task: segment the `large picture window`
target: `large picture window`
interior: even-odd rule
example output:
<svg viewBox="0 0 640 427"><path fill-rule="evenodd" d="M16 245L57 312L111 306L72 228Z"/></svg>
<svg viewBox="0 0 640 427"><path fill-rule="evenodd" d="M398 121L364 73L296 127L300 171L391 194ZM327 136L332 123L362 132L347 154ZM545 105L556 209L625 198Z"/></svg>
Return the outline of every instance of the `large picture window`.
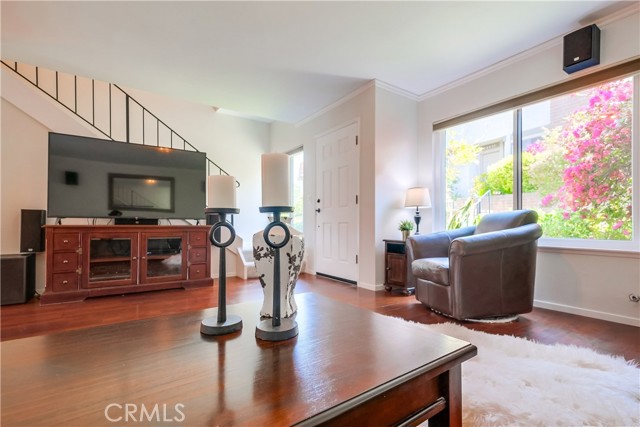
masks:
<svg viewBox="0 0 640 427"><path fill-rule="evenodd" d="M525 106L446 128L440 131L440 141L444 142L445 202L444 216L446 229L474 224L485 213L524 208L537 210L545 238L617 241L630 241L634 239L634 203L633 196L638 194L638 182L634 180L633 117L636 76L603 83Z"/></svg>

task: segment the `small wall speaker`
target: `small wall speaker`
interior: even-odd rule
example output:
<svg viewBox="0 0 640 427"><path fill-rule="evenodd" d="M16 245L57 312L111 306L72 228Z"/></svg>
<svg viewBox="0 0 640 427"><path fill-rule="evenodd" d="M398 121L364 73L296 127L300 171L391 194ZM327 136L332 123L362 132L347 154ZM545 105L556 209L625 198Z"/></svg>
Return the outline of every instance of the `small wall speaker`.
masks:
<svg viewBox="0 0 640 427"><path fill-rule="evenodd" d="M24 303L30 300L35 294L35 254L17 254L15 255L0 255L0 275L2 278L2 285L0 288L0 305Z"/></svg>
<svg viewBox="0 0 640 427"><path fill-rule="evenodd" d="M45 234L43 226L46 221L46 210L21 209L20 241L20 252L43 252L45 249Z"/></svg>
<svg viewBox="0 0 640 427"><path fill-rule="evenodd" d="M600 30L594 23L592 25L585 27L564 36L563 53L563 69L566 73L570 74L598 64L600 63Z"/></svg>
<svg viewBox="0 0 640 427"><path fill-rule="evenodd" d="M68 185L77 185L79 184L79 180L78 173L74 171L65 171L65 184Z"/></svg>

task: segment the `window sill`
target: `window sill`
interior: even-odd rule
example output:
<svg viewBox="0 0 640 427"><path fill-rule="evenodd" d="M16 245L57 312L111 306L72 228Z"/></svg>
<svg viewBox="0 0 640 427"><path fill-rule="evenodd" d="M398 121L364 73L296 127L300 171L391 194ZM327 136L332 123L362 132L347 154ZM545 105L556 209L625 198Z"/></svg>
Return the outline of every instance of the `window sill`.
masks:
<svg viewBox="0 0 640 427"><path fill-rule="evenodd" d="M622 258L640 259L640 251L618 249L575 247L569 247L550 245L547 243L540 243L538 246L538 252L543 253L556 253L569 254L593 256L604 256Z"/></svg>

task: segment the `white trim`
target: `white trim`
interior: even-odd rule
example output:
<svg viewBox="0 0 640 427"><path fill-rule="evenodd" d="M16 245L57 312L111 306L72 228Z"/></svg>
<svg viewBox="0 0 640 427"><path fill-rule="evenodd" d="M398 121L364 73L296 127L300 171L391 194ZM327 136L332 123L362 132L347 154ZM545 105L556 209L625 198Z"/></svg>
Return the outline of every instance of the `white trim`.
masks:
<svg viewBox="0 0 640 427"><path fill-rule="evenodd" d="M372 87L375 87L375 80L370 80L352 92L305 118L295 123L294 126L296 128L308 123L313 120L332 110L338 106L345 103L359 95Z"/></svg>
<svg viewBox="0 0 640 427"><path fill-rule="evenodd" d="M572 314L592 318L624 324L633 326L640 327L640 318L636 318L622 315L594 310L586 309L578 307L554 303L546 301L534 300L534 306L540 308Z"/></svg>
<svg viewBox="0 0 640 427"><path fill-rule="evenodd" d="M360 282L358 282L356 287L368 290L377 292L378 291L383 291L384 289L384 285L380 284L374 285L366 283Z"/></svg>
<svg viewBox="0 0 640 427"><path fill-rule="evenodd" d="M418 97L418 101L421 102L438 95L487 75L495 72L510 65L521 61L548 49L553 46L561 43L561 38L557 38L543 43L525 51L512 56L506 59L491 65L476 72L467 75L435 89L424 93Z"/></svg>
<svg viewBox="0 0 640 427"><path fill-rule="evenodd" d="M383 89L391 93L396 94L417 102L420 97L416 94L412 92L393 85L380 80L375 80L375 87L378 88Z"/></svg>
<svg viewBox="0 0 640 427"><path fill-rule="evenodd" d="M383 89L387 91L407 98L416 102L420 100L420 96L412 92L382 81L374 79L369 81L350 93L336 101L326 106L320 110L294 124L295 127L299 127L328 112L343 104L364 92L372 87Z"/></svg>
<svg viewBox="0 0 640 427"><path fill-rule="evenodd" d="M543 246L539 244L538 247L538 252L547 253L558 253L589 256L604 256L620 258L625 258L640 259L640 252L621 250L603 249L592 247L570 247L548 246Z"/></svg>
<svg viewBox="0 0 640 427"><path fill-rule="evenodd" d="M320 138L324 137L337 131L341 129L353 125L351 124L356 124L358 128L358 137L360 134L361 127L360 122L360 118L354 118L341 123L331 128L324 130L319 133L313 135L313 139L316 140Z"/></svg>

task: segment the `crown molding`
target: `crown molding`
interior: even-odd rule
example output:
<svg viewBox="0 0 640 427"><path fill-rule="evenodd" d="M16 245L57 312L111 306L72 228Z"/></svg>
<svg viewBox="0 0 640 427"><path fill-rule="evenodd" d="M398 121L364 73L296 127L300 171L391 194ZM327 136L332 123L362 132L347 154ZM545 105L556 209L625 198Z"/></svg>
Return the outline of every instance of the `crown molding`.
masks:
<svg viewBox="0 0 640 427"><path fill-rule="evenodd" d="M393 85L380 80L375 80L375 84L376 88L383 89L387 91L404 97L414 101L419 101L419 95L412 92Z"/></svg>
<svg viewBox="0 0 640 427"><path fill-rule="evenodd" d="M367 90L375 86L375 80L370 80L355 90L334 102L326 106L320 110L305 118L299 121L294 124L295 127L299 127L306 124L331 110L343 104L359 95L363 93Z"/></svg>
<svg viewBox="0 0 640 427"><path fill-rule="evenodd" d="M418 95L414 93L377 79L374 79L367 82L352 92L318 111L294 124L295 128L303 125L356 97L372 87L383 89L387 91L404 97L417 102L419 99Z"/></svg>

